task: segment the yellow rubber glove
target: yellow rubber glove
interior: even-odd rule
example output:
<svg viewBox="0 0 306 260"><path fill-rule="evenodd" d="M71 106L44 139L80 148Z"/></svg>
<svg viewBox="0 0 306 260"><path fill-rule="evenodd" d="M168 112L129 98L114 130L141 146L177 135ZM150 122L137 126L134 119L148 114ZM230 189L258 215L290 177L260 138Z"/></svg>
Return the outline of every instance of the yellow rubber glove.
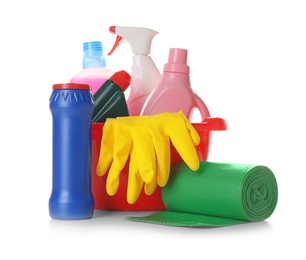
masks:
<svg viewBox="0 0 306 260"><path fill-rule="evenodd" d="M107 193L111 196L116 194L119 186L120 174L128 159L130 159L127 193L127 201L131 204L136 202L143 187L146 194L151 195L155 190L157 185L164 187L167 183L170 172L170 141L185 163L194 171L198 170L199 166L199 160L196 151L195 146L199 144L200 138L198 133L191 124L182 111L177 113L167 112L152 116L135 116L111 118L107 119L104 126L98 163L96 171L99 176L102 176L108 172L106 187Z"/></svg>

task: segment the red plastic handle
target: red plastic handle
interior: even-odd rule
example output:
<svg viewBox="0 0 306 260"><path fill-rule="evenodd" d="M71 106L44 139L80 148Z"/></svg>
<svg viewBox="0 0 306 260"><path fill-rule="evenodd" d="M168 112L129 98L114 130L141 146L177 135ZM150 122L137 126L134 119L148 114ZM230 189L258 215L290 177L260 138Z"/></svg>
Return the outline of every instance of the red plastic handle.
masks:
<svg viewBox="0 0 306 260"><path fill-rule="evenodd" d="M199 129L208 131L219 130L227 130L227 125L225 120L221 118L216 118L208 117L204 119L203 120L198 126Z"/></svg>

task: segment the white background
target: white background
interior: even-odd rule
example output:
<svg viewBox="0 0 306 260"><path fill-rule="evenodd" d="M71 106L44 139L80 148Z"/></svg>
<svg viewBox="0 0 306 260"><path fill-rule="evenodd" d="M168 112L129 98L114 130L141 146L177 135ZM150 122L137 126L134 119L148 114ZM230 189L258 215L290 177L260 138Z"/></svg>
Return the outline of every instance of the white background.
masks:
<svg viewBox="0 0 306 260"><path fill-rule="evenodd" d="M280 257L295 259L305 259L305 159L306 131L305 122L306 104L305 100L306 74L306 1L259 0L255 1L142 1L138 0L80 1L21 1L2 1L0 5L1 47L0 63L1 69L1 173L0 187L1 213L0 217L1 259L108 259L176 259L276 259ZM52 152L52 120L49 108L49 98L52 91L52 84L66 82L81 69L82 45L83 41L102 40L106 54L111 48L116 37L107 31L110 25L149 27L159 32L152 42L151 56L160 70L167 60L169 47L188 48L188 64L191 69L190 75L193 89L206 103L213 117L221 117L227 121L228 131L213 132L209 160L222 162L260 164L268 166L274 173L278 181L279 197L277 206L272 216L263 222L223 228L184 228L163 226L125 221L124 217L132 214L128 212L96 212L93 219L84 221L56 221L49 219L48 200L51 192ZM123 69L130 71L131 55L130 46L122 44L113 55L106 58L108 68L114 71Z"/></svg>

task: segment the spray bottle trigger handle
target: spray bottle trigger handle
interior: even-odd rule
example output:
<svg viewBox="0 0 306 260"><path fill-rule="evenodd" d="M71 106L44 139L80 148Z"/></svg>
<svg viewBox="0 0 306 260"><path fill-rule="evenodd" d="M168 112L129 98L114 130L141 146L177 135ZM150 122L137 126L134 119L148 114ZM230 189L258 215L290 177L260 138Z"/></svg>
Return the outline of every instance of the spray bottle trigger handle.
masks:
<svg viewBox="0 0 306 260"><path fill-rule="evenodd" d="M111 50L108 54L109 55L111 55L113 53L120 43L120 42L122 39L122 37L118 35L117 34L116 40Z"/></svg>

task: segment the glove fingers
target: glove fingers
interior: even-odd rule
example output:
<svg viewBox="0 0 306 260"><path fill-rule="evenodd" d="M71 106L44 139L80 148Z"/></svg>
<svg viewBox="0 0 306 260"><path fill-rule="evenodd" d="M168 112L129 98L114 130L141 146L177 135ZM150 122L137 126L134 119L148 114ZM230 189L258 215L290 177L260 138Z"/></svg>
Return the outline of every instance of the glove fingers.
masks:
<svg viewBox="0 0 306 260"><path fill-rule="evenodd" d="M153 142L148 129L144 128L145 129L138 129L137 133L135 133L133 141L133 153L135 152L140 175L143 181L147 183L149 183L153 181L156 173L156 156Z"/></svg>
<svg viewBox="0 0 306 260"><path fill-rule="evenodd" d="M183 161L187 164L189 168L195 171L198 170L199 166L199 159L194 145L190 138L187 137L189 136L179 135L173 135L171 138L173 145L181 157Z"/></svg>
<svg viewBox="0 0 306 260"><path fill-rule="evenodd" d="M113 154L114 138L115 123L116 123L114 119L108 118L110 119L107 119L103 127L103 131L101 143L99 156L97 165L96 170L96 172L98 176L102 176L106 173L110 166L113 158Z"/></svg>
<svg viewBox="0 0 306 260"><path fill-rule="evenodd" d="M145 194L149 196L153 194L157 186L157 184L156 179L151 182L149 183L144 183L144 190Z"/></svg>
<svg viewBox="0 0 306 260"><path fill-rule="evenodd" d="M188 119L182 111L180 110L178 113L182 118L185 123L186 127L188 130L191 138L194 144L194 145L198 145L200 142L200 138L199 134L192 125Z"/></svg>
<svg viewBox="0 0 306 260"><path fill-rule="evenodd" d="M199 166L199 159L196 150L195 145L201 140L197 132L190 123L186 122L187 118L183 115L179 115L182 117L176 121L175 124L171 124L167 129L168 134L171 140L173 145L181 157L183 161L187 164L190 169L194 170L198 170Z"/></svg>
<svg viewBox="0 0 306 260"><path fill-rule="evenodd" d="M132 151L130 158L130 161L128 177L127 196L127 200L129 204L134 204L137 200L141 192L143 185L143 181L139 173L139 171L137 163L137 158L136 160L135 155Z"/></svg>
<svg viewBox="0 0 306 260"><path fill-rule="evenodd" d="M127 133L129 132L125 132L121 125L117 124L116 127L115 133L116 137L114 144L113 153L113 161L108 173L107 182L106 184L107 192L110 196L114 195L117 191L119 186L120 176L120 174L126 163L129 157L132 145L132 141L131 136Z"/></svg>
<svg viewBox="0 0 306 260"><path fill-rule="evenodd" d="M170 140L168 136L162 136L158 138L153 138L154 146L155 146L156 158L156 166L157 164L156 171L156 175L157 183L160 187L164 187L167 183L169 178L171 161L170 148Z"/></svg>

